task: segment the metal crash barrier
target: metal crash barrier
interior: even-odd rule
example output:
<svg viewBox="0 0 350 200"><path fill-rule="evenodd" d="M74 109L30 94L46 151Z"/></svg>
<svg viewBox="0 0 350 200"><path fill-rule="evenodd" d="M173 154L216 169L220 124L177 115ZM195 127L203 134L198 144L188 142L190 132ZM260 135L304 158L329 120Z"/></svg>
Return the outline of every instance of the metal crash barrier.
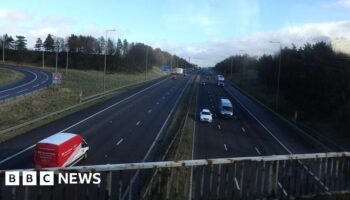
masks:
<svg viewBox="0 0 350 200"><path fill-rule="evenodd" d="M339 195L348 194L350 187L350 152L337 152L333 153L324 153L246 157L210 159L177 161L150 162L144 163L116 164L85 166L77 166L65 168L53 168L37 171L38 181L40 172L53 171L55 184L51 186L23 186L21 179L19 186L5 186L5 171L0 171L0 199L104 199L261 199L266 198L291 199L335 194ZM97 172L100 176L100 183L68 184L58 184L57 180L59 175L73 173L88 174ZM20 169L21 178L24 172ZM34 171L32 169L23 171Z"/></svg>

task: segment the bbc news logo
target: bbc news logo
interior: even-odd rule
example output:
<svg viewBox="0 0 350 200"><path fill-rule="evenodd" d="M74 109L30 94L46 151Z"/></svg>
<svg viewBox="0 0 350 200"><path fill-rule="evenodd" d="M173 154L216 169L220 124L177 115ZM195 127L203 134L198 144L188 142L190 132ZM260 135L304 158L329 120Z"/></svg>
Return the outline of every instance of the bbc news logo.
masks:
<svg viewBox="0 0 350 200"><path fill-rule="evenodd" d="M100 184L101 180L101 173L63 173L58 173L56 177L54 171L9 171L5 173L5 186L21 186L19 185L27 186L38 186L36 185L45 186L52 186L56 184Z"/></svg>

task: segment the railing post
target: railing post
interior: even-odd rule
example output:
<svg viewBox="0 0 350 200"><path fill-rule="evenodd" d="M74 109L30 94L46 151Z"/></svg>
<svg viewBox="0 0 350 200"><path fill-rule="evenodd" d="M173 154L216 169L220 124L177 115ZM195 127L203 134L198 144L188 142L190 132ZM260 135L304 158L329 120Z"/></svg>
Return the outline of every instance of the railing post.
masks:
<svg viewBox="0 0 350 200"><path fill-rule="evenodd" d="M270 163L269 172L269 186L268 190L270 195L274 197L276 197L277 193L278 181L278 161L273 161Z"/></svg>
<svg viewBox="0 0 350 200"><path fill-rule="evenodd" d="M110 171L109 170L106 174L105 192L105 200L110 200L111 198L111 187L112 183L111 185L112 179L112 172Z"/></svg>

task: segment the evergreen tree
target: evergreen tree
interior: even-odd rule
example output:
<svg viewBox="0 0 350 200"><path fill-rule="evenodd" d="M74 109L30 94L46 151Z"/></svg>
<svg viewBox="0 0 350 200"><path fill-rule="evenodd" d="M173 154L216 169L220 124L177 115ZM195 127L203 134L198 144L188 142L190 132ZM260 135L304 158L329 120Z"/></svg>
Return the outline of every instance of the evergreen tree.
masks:
<svg viewBox="0 0 350 200"><path fill-rule="evenodd" d="M17 50L21 51L26 50L27 41L24 36L16 36L16 38L17 38L15 42L16 47L16 51Z"/></svg>
<svg viewBox="0 0 350 200"><path fill-rule="evenodd" d="M34 47L34 48L36 51L40 51L43 46L43 44L41 38L38 38L36 41L36 43Z"/></svg>
<svg viewBox="0 0 350 200"><path fill-rule="evenodd" d="M46 51L54 51L55 47L54 48L55 43L54 39L53 39L51 34L48 34L48 35L45 40L43 45Z"/></svg>

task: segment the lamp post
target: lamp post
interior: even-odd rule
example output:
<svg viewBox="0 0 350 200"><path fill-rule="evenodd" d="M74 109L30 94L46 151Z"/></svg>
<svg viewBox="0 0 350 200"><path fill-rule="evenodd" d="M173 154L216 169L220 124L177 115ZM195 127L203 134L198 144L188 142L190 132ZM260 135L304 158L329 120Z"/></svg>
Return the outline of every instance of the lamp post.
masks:
<svg viewBox="0 0 350 200"><path fill-rule="evenodd" d="M68 47L68 43L67 41L66 48L66 75L68 71L68 51L69 51Z"/></svg>
<svg viewBox="0 0 350 200"><path fill-rule="evenodd" d="M278 111L279 101L280 84L280 79L281 67L282 51L282 46L281 42L273 41L268 41L271 43L279 44L280 52L279 61L278 70L277 83L276 98L276 111Z"/></svg>
<svg viewBox="0 0 350 200"><path fill-rule="evenodd" d="M146 47L146 56L145 71L145 80L147 80L148 76L148 47Z"/></svg>
<svg viewBox="0 0 350 200"><path fill-rule="evenodd" d="M2 57L2 61L4 64L5 56L5 36L3 36L3 41L2 39L3 45L2 44L3 48L3 51L2 54L3 52Z"/></svg>
<svg viewBox="0 0 350 200"><path fill-rule="evenodd" d="M103 91L105 91L106 87L106 70L107 54L107 43L108 41L107 36L108 32L113 32L117 30L114 29L109 29L111 30L106 30L105 33L106 37L105 44L105 51L104 66L103 81Z"/></svg>
<svg viewBox="0 0 350 200"><path fill-rule="evenodd" d="M46 67L45 66L45 58L44 53L45 51L43 47L42 54L42 68Z"/></svg>
<svg viewBox="0 0 350 200"><path fill-rule="evenodd" d="M56 52L56 58L55 71L57 74L58 70L58 58L59 46L59 42L60 41L56 40L56 49L57 47Z"/></svg>

